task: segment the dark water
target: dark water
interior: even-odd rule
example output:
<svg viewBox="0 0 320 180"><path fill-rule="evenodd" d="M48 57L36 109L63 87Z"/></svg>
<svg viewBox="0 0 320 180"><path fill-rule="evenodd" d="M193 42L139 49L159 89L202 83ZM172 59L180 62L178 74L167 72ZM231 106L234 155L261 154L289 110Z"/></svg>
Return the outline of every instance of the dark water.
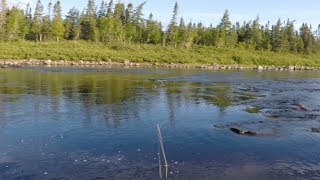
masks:
<svg viewBox="0 0 320 180"><path fill-rule="evenodd" d="M0 179L159 179L158 166L158 144L156 125L160 124L169 165L169 179L320 179L320 133L311 132L311 128L320 128L320 73L312 72L289 72L223 71L219 72L191 70L145 69L60 68L30 68L21 69L0 69ZM256 132L258 136L249 136L236 134L229 130L231 128ZM307 112L300 108L299 103L307 107Z"/></svg>

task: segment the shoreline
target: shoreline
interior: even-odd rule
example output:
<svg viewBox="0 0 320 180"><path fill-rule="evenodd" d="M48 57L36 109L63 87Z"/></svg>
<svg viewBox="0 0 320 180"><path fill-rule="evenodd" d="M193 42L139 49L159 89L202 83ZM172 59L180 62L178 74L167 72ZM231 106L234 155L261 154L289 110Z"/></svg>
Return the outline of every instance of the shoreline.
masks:
<svg viewBox="0 0 320 180"><path fill-rule="evenodd" d="M140 63L132 62L128 60L123 60L123 62L117 62L109 60L110 61L73 61L65 60L67 61L60 60L56 61L50 60L0 60L0 68L20 68L26 66L71 66L90 67L94 66L103 67L152 67L175 68L181 68L183 69L188 68L214 70L221 70L225 69L234 70L257 70L264 71L262 70L277 71L320 71L320 67L296 66L276 66L256 65L248 66L250 65L229 64L231 65L207 64L181 64L169 63L171 64L165 63Z"/></svg>

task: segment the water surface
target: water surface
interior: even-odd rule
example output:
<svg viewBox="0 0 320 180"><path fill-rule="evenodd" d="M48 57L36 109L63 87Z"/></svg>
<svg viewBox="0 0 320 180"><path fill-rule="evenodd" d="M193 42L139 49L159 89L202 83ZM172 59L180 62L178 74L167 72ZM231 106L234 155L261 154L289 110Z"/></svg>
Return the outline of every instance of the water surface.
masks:
<svg viewBox="0 0 320 180"><path fill-rule="evenodd" d="M21 69L0 69L0 179L159 179L158 170L158 143L156 131L157 123L161 126L166 152L169 163L169 179L320 179L320 133L311 132L311 128L320 128L320 73L316 72L215 71L171 69L137 68L129 69L122 68L37 67L29 67ZM257 136L246 136L233 133L230 128L257 132ZM297 104L303 104L308 110L302 110Z"/></svg>

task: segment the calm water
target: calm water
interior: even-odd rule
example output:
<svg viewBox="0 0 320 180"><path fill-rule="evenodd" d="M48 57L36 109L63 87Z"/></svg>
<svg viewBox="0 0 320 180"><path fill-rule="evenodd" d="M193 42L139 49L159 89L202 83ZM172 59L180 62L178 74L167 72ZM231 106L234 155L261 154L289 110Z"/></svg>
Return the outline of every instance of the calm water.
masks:
<svg viewBox="0 0 320 180"><path fill-rule="evenodd" d="M320 128L320 73L312 72L203 71L195 70L144 69L60 68L31 67L22 69L0 69L0 179L159 179L158 166L158 145L156 125L160 124L169 165L169 179L320 179L320 133L310 132L311 128ZM229 128L256 131L258 136L244 136L233 133ZM294 104L303 103L309 111L304 111ZM247 112L247 108L256 110Z"/></svg>

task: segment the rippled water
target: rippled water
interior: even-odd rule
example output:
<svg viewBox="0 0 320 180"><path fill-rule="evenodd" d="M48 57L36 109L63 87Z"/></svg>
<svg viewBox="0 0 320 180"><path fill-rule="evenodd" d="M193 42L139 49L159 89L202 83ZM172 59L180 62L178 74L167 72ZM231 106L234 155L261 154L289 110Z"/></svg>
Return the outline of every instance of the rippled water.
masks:
<svg viewBox="0 0 320 180"><path fill-rule="evenodd" d="M0 179L159 179L158 164L158 143L156 125L160 124L169 165L169 179L320 179L320 133L312 132L312 128L320 128L320 74L316 72L293 72L217 71L139 68L135 69L113 68L61 68L30 67L22 69L0 69ZM255 131L257 136L240 135L230 131L230 127L246 131ZM299 104L304 106L307 110L302 109Z"/></svg>

